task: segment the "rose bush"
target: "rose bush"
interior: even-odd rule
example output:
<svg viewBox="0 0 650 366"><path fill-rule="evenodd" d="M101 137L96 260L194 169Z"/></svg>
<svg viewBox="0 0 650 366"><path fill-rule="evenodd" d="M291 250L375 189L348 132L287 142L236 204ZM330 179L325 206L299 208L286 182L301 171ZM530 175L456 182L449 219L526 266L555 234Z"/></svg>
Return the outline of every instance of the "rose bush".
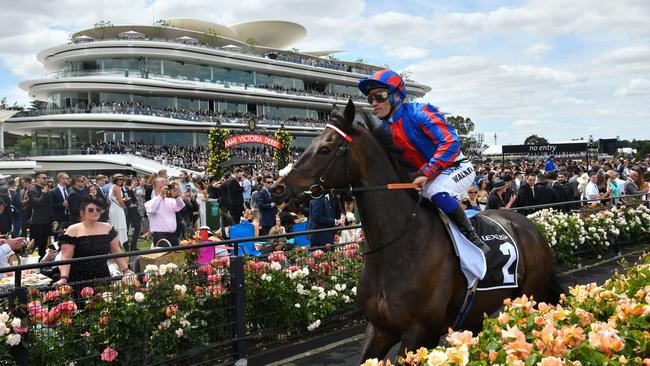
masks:
<svg viewBox="0 0 650 366"><path fill-rule="evenodd" d="M449 332L447 338L448 346L431 350L424 348L408 352L405 358L398 360L401 365L531 365L650 365L650 255L646 254L640 258L641 264L628 268L625 275L616 274L601 287L594 283L571 288L568 296L562 296L560 303L556 306L536 302L524 296L513 300L504 300L504 308L496 318L486 318L481 332L475 338L471 332ZM366 361L363 365L378 365L384 363L375 359Z"/></svg>
<svg viewBox="0 0 650 366"><path fill-rule="evenodd" d="M118 281L72 287L68 285L44 291L33 289L29 291L29 327L24 327L5 314L0 317L0 332L3 338L0 360L7 360L6 364L11 364L10 347L20 342L21 332L29 333L29 350L30 364L46 365L75 363L81 365L165 363L170 357L200 349L210 344L229 344L232 336L229 257L212 261L209 265L180 268L173 264L147 265L139 279L134 276ZM359 244L351 244L325 252L320 251L314 256L303 250L284 253L276 252L269 257L273 261L267 262L247 258L245 263L246 283L246 323L248 335L263 334L280 329L292 335L314 331L331 316L356 310L355 287L362 262Z"/></svg>
<svg viewBox="0 0 650 366"><path fill-rule="evenodd" d="M550 245L558 261L565 263L574 263L578 258L579 252L583 250L595 251L597 253L603 253L609 250L611 245L617 241L630 240L637 241L648 237L650 233L650 209L643 206L614 208L596 212L580 213L565 213L552 209L545 209L527 216L537 227Z"/></svg>

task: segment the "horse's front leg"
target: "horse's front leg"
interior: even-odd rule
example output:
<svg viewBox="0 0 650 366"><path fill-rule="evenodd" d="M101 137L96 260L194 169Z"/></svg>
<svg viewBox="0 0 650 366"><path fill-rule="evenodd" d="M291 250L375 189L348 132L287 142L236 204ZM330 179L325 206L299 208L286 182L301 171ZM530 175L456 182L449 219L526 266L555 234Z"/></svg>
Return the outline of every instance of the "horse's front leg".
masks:
<svg viewBox="0 0 650 366"><path fill-rule="evenodd" d="M405 357L407 351L411 351L415 352L418 348L423 347L431 348L437 346L441 335L443 334L442 328L432 327L437 329L430 329L419 325L415 325L409 328L403 337L400 347L399 357Z"/></svg>
<svg viewBox="0 0 650 366"><path fill-rule="evenodd" d="M375 326L369 322L365 332L361 355L359 362L360 365L366 360L372 358L376 358L380 360L384 359L391 347L399 341L399 337L389 333Z"/></svg>

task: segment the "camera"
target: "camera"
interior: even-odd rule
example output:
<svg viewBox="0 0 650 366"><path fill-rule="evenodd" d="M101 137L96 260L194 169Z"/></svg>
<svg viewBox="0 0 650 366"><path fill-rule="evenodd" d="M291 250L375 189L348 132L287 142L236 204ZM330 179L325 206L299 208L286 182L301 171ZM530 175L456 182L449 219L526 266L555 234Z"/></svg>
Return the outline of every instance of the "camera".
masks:
<svg viewBox="0 0 650 366"><path fill-rule="evenodd" d="M173 191L175 189L175 185L173 184L169 184L167 187L167 188L169 191Z"/></svg>

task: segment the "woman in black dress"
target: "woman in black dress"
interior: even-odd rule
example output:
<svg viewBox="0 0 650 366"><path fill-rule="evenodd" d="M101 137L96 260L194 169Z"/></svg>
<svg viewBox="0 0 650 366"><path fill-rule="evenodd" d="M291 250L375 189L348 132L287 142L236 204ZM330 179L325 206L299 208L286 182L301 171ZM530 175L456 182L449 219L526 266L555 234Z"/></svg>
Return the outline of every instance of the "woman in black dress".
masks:
<svg viewBox="0 0 650 366"><path fill-rule="evenodd" d="M59 238L61 249L61 259L79 258L121 252L120 245L116 232L109 223L98 221L104 209L102 202L87 197L81 202L80 209L81 222L68 227L64 235ZM105 259L94 261L76 263L69 265L60 265L61 278L54 285L61 285L72 282L86 281L110 277L110 273ZM123 257L115 260L123 274L134 274L128 268L127 262Z"/></svg>

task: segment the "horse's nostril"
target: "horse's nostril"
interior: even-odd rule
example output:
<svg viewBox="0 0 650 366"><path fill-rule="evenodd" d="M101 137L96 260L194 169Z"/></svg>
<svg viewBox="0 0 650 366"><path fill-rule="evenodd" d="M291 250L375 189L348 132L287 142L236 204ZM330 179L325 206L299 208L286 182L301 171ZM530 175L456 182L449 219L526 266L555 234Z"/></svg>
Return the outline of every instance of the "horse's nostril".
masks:
<svg viewBox="0 0 650 366"><path fill-rule="evenodd" d="M284 194L285 190L285 187L282 185L277 185L273 190L274 193L279 195Z"/></svg>

